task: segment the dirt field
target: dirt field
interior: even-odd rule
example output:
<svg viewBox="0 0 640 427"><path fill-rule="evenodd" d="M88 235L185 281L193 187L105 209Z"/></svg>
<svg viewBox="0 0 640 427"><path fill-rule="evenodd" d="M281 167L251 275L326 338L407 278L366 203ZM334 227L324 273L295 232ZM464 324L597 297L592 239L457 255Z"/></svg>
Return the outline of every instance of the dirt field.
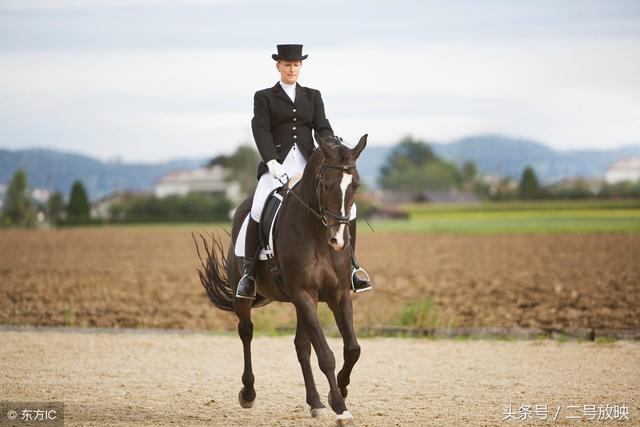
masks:
<svg viewBox="0 0 640 427"><path fill-rule="evenodd" d="M304 386L291 337L259 337L254 340L254 367L258 397L254 409L241 409L237 402L242 367L240 339L234 337L199 334L142 333L28 332L0 331L0 399L17 401L64 401L67 425L184 425L319 426L334 425L335 415L329 414L321 419L311 419L304 399ZM347 404L359 426L403 425L547 425L553 421L534 417L526 421L502 421L505 405L511 404L515 413L524 405L547 405L551 418L560 406L556 424L573 426L577 421L565 417L581 416L586 423L583 405L628 405L630 418L623 425L640 425L640 342L620 342L609 344L544 341L465 341L378 338L361 340L362 356L353 373ZM327 396L329 386L319 370L314 356L313 365L320 395ZM330 344L341 366L341 342L331 338ZM579 410L568 405L580 405Z"/></svg>
<svg viewBox="0 0 640 427"><path fill-rule="evenodd" d="M356 326L397 323L400 311L407 303L425 298L433 299L432 326L499 326L640 329L640 234L492 235L488 236L373 233L360 233L358 251L361 262L368 268L375 282L375 291L355 296ZM218 311L210 305L196 275L198 264L189 228L142 227L138 228L96 228L43 231L0 231L0 323L7 324L182 328L216 330L235 330L235 318L230 314ZM273 304L255 312L256 327L264 330L294 325L294 313L290 305Z"/></svg>

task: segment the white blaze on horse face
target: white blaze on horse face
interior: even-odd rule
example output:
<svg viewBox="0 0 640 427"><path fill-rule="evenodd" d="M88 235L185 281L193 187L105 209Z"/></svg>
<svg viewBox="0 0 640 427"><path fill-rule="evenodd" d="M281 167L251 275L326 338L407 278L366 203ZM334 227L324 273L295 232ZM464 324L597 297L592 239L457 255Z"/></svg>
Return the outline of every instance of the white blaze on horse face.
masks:
<svg viewBox="0 0 640 427"><path fill-rule="evenodd" d="M352 182L353 178L353 175L348 173L343 173L340 185L342 199L341 202L341 214L343 217L346 216L346 194L348 187ZM339 250L343 249L346 243L345 235L345 224L340 224L338 230L334 236L337 242L333 245L335 249Z"/></svg>

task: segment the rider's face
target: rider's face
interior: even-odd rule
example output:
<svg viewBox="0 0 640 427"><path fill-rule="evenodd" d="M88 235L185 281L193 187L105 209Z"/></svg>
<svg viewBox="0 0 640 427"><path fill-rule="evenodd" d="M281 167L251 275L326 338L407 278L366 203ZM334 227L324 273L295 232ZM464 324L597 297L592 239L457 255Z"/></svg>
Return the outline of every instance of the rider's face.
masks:
<svg viewBox="0 0 640 427"><path fill-rule="evenodd" d="M276 66L281 75L281 80L285 83L289 84L293 84L297 82L300 70L302 65L302 61L293 61L277 60Z"/></svg>

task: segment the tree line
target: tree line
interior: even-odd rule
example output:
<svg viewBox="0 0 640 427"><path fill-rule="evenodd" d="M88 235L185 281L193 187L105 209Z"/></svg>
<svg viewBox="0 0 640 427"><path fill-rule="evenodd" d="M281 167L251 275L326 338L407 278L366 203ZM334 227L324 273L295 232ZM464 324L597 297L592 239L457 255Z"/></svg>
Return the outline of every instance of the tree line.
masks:
<svg viewBox="0 0 640 427"><path fill-rule="evenodd" d="M430 192L447 192L454 190L473 194L480 199L497 200L519 199L523 200L601 198L640 198L640 182L634 183L625 182L611 185L605 183L595 194L589 183L578 180L573 187L544 186L539 181L533 168L526 166L517 182L507 177L499 177L497 182L489 183L479 176L477 165L471 160L458 166L438 156L426 142L407 137L395 146L380 169L378 184L382 189L406 194L414 201L428 201ZM111 206L107 220L91 219L91 208L85 187L80 180L73 182L68 203L61 192L55 191L45 204L39 204L30 198L26 172L19 169L13 176L6 192L0 216L0 226L31 227L43 221L51 225L70 225L109 222L120 223L206 221L226 221L233 206L227 198L221 195L195 194L157 198L152 195L139 195L123 198ZM253 147L243 145L232 154L218 156L209 161L208 166L220 165L229 171L226 179L230 182L238 182L244 195L252 194L257 183L255 173L260 157ZM364 213L371 201L359 198L359 208Z"/></svg>
<svg viewBox="0 0 640 427"><path fill-rule="evenodd" d="M73 183L68 203L60 191L55 191L44 205L35 201L30 196L26 171L18 170L13 176L6 192L0 216L0 226L11 227L33 227L40 223L58 226L109 223L187 222L206 222L227 221L234 206L224 195L212 194L191 193L184 196L175 195L159 198L152 195L129 195L111 203L106 218L92 218L89 198L83 182L78 180ZM260 158L258 152L250 146L242 145L232 155L222 155L215 157L208 162L207 166L212 167L218 165L224 167L228 172L226 182L239 182L241 193L247 195L252 194L257 184L256 175L256 168Z"/></svg>
<svg viewBox="0 0 640 427"><path fill-rule="evenodd" d="M40 205L32 200L30 196L26 171L18 170L13 176L7 189L3 202L0 218L0 225L14 227L34 227L38 221L42 222L46 219L49 223L56 224L65 222L79 224L90 222L90 206L85 188L81 181L75 181L72 186L68 203L65 203L63 194L56 190L44 205ZM38 218L38 214L42 214L43 218Z"/></svg>
<svg viewBox="0 0 640 427"><path fill-rule="evenodd" d="M427 143L407 137L394 147L381 168L378 183L382 189L406 194L414 201L427 201L430 193L456 190L472 193L480 199L497 200L509 200L513 199L528 200L558 199L613 198L640 198L640 182L633 183L625 182L614 184L604 184L595 191L586 180L576 179L570 187L556 184L544 186L540 182L533 168L529 166L524 169L518 181L513 180L508 177L499 177L492 183L482 179L478 175L477 165L472 161L465 162L459 167L448 161L437 156Z"/></svg>
<svg viewBox="0 0 640 427"><path fill-rule="evenodd" d="M232 206L230 201L225 196L204 194L189 194L185 196L170 196L160 199L152 195L124 198L110 206L108 218L92 218L89 198L83 182L77 179L72 185L68 203L60 191L55 191L45 203L39 203L31 198L26 171L18 170L13 176L5 194L0 215L0 226L9 227L31 228L43 224L51 226L61 226L99 224L106 222L115 223L184 222L199 222L226 221Z"/></svg>

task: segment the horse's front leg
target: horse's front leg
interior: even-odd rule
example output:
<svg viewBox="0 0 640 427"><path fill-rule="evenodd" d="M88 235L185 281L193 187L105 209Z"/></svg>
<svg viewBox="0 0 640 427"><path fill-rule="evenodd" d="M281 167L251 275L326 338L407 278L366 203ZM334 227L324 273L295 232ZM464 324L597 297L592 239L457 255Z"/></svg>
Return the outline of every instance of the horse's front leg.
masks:
<svg viewBox="0 0 640 427"><path fill-rule="evenodd" d="M338 300L329 301L328 304L333 313L339 330L343 338L343 348L344 364L337 376L338 385L342 396L346 399L348 392L347 387L350 382L350 377L353 367L360 357L361 349L357 341L353 323L353 313L351 296L347 291L338 296Z"/></svg>
<svg viewBox="0 0 640 427"><path fill-rule="evenodd" d="M298 322L302 322L302 327L305 329L318 358L319 367L326 377L330 385L329 402L331 407L337 415L339 424L347 424L352 422L352 416L347 410L346 405L338 387L337 380L335 374L335 357L327 342L323 332L316 311L317 299L306 292L299 292L293 299L297 314Z"/></svg>
<svg viewBox="0 0 640 427"><path fill-rule="evenodd" d="M321 401L317 391L313 374L310 362L311 344L310 340L304 327L302 327L302 321L298 318L296 332L294 342L295 346L299 363L300 363L304 379L306 391L306 401L309 405L311 409L311 416L314 417L321 415L325 407Z"/></svg>
<svg viewBox="0 0 640 427"><path fill-rule="evenodd" d="M247 299L234 299L234 311L239 320L238 327L238 332L243 343L244 363L244 369L242 377L243 387L239 394L239 403L244 408L250 408L254 405L256 394L254 387L254 375L252 371L251 350L251 344L253 333L253 324L250 317L252 304L252 301Z"/></svg>

